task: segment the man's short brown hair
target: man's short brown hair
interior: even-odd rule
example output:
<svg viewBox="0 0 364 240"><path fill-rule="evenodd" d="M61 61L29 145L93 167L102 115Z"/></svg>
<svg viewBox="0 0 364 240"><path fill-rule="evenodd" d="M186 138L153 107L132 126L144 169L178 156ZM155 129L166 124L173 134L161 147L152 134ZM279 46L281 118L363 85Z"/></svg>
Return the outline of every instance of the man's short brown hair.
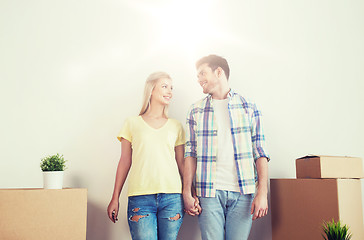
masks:
<svg viewBox="0 0 364 240"><path fill-rule="evenodd" d="M221 67L223 70L227 79L229 79L230 70L226 59L222 57L215 55L209 55L202 58L196 62L196 68L198 68L203 64L207 63L210 68L214 71L219 67Z"/></svg>

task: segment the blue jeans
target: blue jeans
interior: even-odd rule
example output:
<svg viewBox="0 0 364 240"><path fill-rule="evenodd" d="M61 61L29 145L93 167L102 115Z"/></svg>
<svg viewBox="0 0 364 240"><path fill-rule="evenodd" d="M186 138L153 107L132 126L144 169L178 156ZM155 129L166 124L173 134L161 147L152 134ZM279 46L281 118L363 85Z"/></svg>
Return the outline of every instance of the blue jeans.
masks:
<svg viewBox="0 0 364 240"><path fill-rule="evenodd" d="M131 235L133 240L172 240L177 238L178 232L183 220L183 199L181 194L168 194L161 193L157 194L134 196L130 196L128 199L128 222Z"/></svg>
<svg viewBox="0 0 364 240"><path fill-rule="evenodd" d="M201 231L202 240L244 240L248 239L252 224L251 206L254 198L253 194L242 195L238 192L236 192L217 190L215 197L203 197L199 198L200 204L202 211L198 218Z"/></svg>

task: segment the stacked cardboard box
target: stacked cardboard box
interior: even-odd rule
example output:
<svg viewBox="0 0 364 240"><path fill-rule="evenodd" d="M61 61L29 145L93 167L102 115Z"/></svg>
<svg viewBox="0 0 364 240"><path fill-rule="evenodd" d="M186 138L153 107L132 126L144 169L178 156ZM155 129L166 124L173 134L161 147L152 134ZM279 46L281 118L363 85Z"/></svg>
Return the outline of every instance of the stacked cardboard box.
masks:
<svg viewBox="0 0 364 240"><path fill-rule="evenodd" d="M354 240L364 239L364 235L362 205L361 182L360 178L363 178L363 168L361 158L343 157L319 156L307 156L296 160L296 173L297 179L271 179L271 202L272 224L272 240L284 240L288 239L303 240L322 240L322 225L324 221L339 220L343 223L349 226Z"/></svg>
<svg viewBox="0 0 364 240"><path fill-rule="evenodd" d="M9 240L66 240L86 240L87 203L87 189L62 189L58 190L32 189L0 189L0 239Z"/></svg>

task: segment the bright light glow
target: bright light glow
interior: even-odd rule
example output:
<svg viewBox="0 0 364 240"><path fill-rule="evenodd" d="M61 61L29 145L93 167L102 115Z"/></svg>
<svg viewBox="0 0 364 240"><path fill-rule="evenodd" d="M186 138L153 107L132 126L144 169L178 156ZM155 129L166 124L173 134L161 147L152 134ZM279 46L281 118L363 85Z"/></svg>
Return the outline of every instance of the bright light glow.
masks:
<svg viewBox="0 0 364 240"><path fill-rule="evenodd" d="M145 3L137 6L133 4L135 7L149 15L151 20L150 24L156 28L155 36L158 41L155 43L157 48L170 47L174 47L179 48L183 51L191 53L202 44L212 38L218 36L217 28L213 28L214 24L211 10L215 0L171 0L160 3L154 2L152 6Z"/></svg>
<svg viewBox="0 0 364 240"><path fill-rule="evenodd" d="M214 31L211 27L211 19L209 15L210 7L212 3L211 1L193 1L173 1L161 9L161 12L158 13L159 23L161 27L160 38L161 45L168 45L172 44L184 48L184 50L192 50L207 40Z"/></svg>

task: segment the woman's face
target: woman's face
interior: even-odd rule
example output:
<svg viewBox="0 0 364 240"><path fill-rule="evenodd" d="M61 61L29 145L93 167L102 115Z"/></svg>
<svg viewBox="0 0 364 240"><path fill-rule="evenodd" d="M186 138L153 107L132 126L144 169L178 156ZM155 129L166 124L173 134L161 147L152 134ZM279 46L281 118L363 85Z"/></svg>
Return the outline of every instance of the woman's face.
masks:
<svg viewBox="0 0 364 240"><path fill-rule="evenodd" d="M172 84L172 80L168 78L160 78L157 82L152 92L151 98L151 102L153 101L160 104L164 105L168 105L169 104L172 97L172 91L173 87Z"/></svg>

